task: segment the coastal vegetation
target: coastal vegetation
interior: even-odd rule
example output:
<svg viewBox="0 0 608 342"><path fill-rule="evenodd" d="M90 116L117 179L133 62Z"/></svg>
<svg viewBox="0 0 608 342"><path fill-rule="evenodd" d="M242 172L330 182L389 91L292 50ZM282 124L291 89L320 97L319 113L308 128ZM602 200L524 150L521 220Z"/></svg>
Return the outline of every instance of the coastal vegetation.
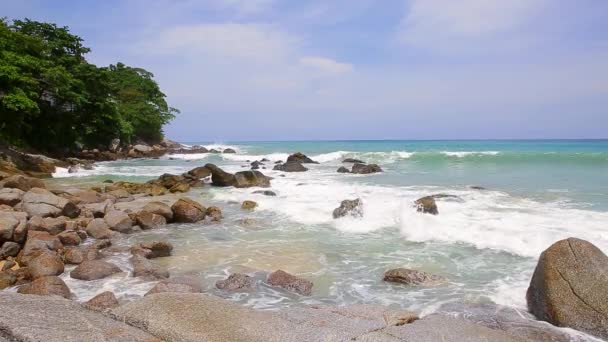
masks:
<svg viewBox="0 0 608 342"><path fill-rule="evenodd" d="M10 21L6 19L0 19L0 140L13 145L49 152L74 150L79 148L108 146L112 140L117 138L127 144L140 139L151 144L162 140L162 127L172 119L179 111L167 104L165 95L149 71L121 63L100 67L88 62L85 57L91 50L85 46L82 38L70 32L69 28L27 19Z"/></svg>

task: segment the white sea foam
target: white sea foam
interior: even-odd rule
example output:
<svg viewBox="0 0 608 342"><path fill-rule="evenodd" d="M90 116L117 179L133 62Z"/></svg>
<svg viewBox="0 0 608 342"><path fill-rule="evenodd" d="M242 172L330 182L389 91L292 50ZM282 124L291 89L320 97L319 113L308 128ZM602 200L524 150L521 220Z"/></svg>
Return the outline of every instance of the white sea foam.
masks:
<svg viewBox="0 0 608 342"><path fill-rule="evenodd" d="M498 151L442 151L441 153L449 157L456 157L461 158L473 155L478 156L484 156L482 155L490 156L494 156L500 154L500 152Z"/></svg>

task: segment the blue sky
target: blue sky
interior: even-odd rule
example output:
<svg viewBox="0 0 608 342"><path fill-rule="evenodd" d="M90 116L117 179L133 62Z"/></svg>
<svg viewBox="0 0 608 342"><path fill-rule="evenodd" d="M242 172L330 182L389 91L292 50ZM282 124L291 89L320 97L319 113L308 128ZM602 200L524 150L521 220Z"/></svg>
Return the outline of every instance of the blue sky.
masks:
<svg viewBox="0 0 608 342"><path fill-rule="evenodd" d="M0 15L15 18L27 17L68 26L92 48L89 60L101 66L119 61L152 70L171 104L183 112L165 130L169 137L183 141L356 139L607 138L608 131L608 0L338 0L334 1L240 0L108 0L104 1L82 0L1 0Z"/></svg>

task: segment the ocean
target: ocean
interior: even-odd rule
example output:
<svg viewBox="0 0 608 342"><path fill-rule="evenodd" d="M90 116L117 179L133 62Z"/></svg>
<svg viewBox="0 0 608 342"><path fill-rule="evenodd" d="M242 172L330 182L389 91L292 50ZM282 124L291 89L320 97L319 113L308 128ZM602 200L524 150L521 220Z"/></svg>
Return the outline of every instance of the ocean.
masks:
<svg viewBox="0 0 608 342"><path fill-rule="evenodd" d="M586 239L608 253L608 140L482 140L476 141L324 141L185 143L213 148L235 148L237 154L194 154L172 155L160 158L102 162L93 170L71 174L59 169L52 182L64 185L84 185L108 179L117 180L146 181L167 173L179 174L207 163L213 163L230 172L249 169L249 161L271 159L260 171L274 178L271 182L276 198L251 193L256 189L219 188L208 186L192 190L188 195L207 205L218 205L226 216L222 223L183 224L123 237L124 246L141 240L166 239L175 244L174 256L162 260L173 274L195 274L203 280L208 291L251 307L266 309L305 304L383 304L428 313L449 302L495 303L525 309L525 293L540 253L557 240L569 237ZM235 271L270 271L282 269L314 281L313 296L301 297L261 284L258 290L244 293L225 293L214 288L214 283ZM123 296L142 295L154 284L135 278L101 280L83 283L65 276L66 282L83 301L104 289L110 289ZM442 275L449 279L448 285L433 287L409 287L383 283L383 271L397 267L405 267ZM285 173L271 170L275 162L298 150L320 163L307 165L309 172ZM355 158L380 165L385 172L369 175L342 174L335 172L345 158ZM363 217L332 219L332 212L342 200L356 198L363 201ZM439 216L418 213L412 204L417 198L433 194L455 195L438 200ZM259 206L253 213L240 210L240 203L247 199L257 201ZM122 268L128 268L127 256L115 258Z"/></svg>

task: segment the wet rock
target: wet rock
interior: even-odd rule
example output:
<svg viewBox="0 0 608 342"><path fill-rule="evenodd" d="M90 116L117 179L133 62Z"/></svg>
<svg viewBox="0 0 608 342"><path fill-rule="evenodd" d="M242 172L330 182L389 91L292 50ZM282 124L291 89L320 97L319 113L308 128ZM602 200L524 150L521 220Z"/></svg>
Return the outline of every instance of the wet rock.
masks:
<svg viewBox="0 0 608 342"><path fill-rule="evenodd" d="M220 168L213 164L206 164L205 167L210 170L212 183L215 186L230 186L234 185L235 180L234 175L226 172Z"/></svg>
<svg viewBox="0 0 608 342"><path fill-rule="evenodd" d="M56 276L46 276L36 279L32 283L21 286L18 290L18 293L23 294L46 296L59 296L70 300L71 294L70 290L63 280Z"/></svg>
<svg viewBox="0 0 608 342"><path fill-rule="evenodd" d="M58 276L64 272L64 265L62 259L55 253L43 253L31 260L28 264L28 268L31 278L35 280L41 277L48 276Z"/></svg>
<svg viewBox="0 0 608 342"><path fill-rule="evenodd" d="M153 201L155 202L150 202L145 205L142 210L150 213L159 215L164 216L167 222L171 222L173 219L173 212L170 206L162 202L161 202Z"/></svg>
<svg viewBox="0 0 608 342"><path fill-rule="evenodd" d="M468 188L475 190L488 190L485 187L481 186L471 186Z"/></svg>
<svg viewBox="0 0 608 342"><path fill-rule="evenodd" d="M104 219L98 218L90 221L86 228L86 233L90 236L97 239L107 239L111 238L114 233Z"/></svg>
<svg viewBox="0 0 608 342"><path fill-rule="evenodd" d="M99 260L86 260L80 264L70 273L70 277L76 279L89 281L94 280L105 278L111 275L122 272L122 270L117 266L111 263L105 261Z"/></svg>
<svg viewBox="0 0 608 342"><path fill-rule="evenodd" d="M25 193L24 191L16 188L2 188L4 189L0 189L0 205L7 205L12 207L21 202L22 198Z"/></svg>
<svg viewBox="0 0 608 342"><path fill-rule="evenodd" d="M227 148L223 150L223 153L235 153L237 152L233 149L231 148Z"/></svg>
<svg viewBox="0 0 608 342"><path fill-rule="evenodd" d="M337 171L339 173L350 173L350 169L349 171L346 167L342 166L338 168Z"/></svg>
<svg viewBox="0 0 608 342"><path fill-rule="evenodd" d="M110 240L108 239L103 239L98 241L97 241L90 246L94 248L100 250L110 247L112 244Z"/></svg>
<svg viewBox="0 0 608 342"><path fill-rule="evenodd" d="M241 171L234 174L234 181L233 185L238 188L257 187L270 187L270 178L258 171Z"/></svg>
<svg viewBox="0 0 608 342"><path fill-rule="evenodd" d="M198 179L202 179L211 176L211 170L203 166L204 167L198 167L188 171L188 174Z"/></svg>
<svg viewBox="0 0 608 342"><path fill-rule="evenodd" d="M107 192L108 195L113 196L116 200L116 202L124 202L133 201L134 199L128 191L124 189L118 189Z"/></svg>
<svg viewBox="0 0 608 342"><path fill-rule="evenodd" d="M241 205L241 208L245 210L251 210L255 209L258 205L255 201L247 200L245 201L243 201Z"/></svg>
<svg viewBox="0 0 608 342"><path fill-rule="evenodd" d="M277 286L296 293L307 296L312 294L312 288L314 284L310 281L297 277L286 272L281 270L277 270L269 275L267 279L267 283L273 286Z"/></svg>
<svg viewBox="0 0 608 342"><path fill-rule="evenodd" d="M255 284L255 279L247 275L240 273L232 273L227 279L218 281L216 283L216 288L229 291L233 291L245 289L251 289Z"/></svg>
<svg viewBox="0 0 608 342"><path fill-rule="evenodd" d="M139 226L144 230L153 229L157 229L166 225L167 222L165 217L161 215L148 212L144 210L137 213L136 217L136 221Z"/></svg>
<svg viewBox="0 0 608 342"><path fill-rule="evenodd" d="M311 159L305 155L300 152L297 152L291 155L287 158L287 162L296 162L304 164L305 163L310 163L317 164L319 163Z"/></svg>
<svg viewBox="0 0 608 342"><path fill-rule="evenodd" d="M351 158L347 158L342 161L344 163L352 163L365 164L365 162L357 159Z"/></svg>
<svg viewBox="0 0 608 342"><path fill-rule="evenodd" d="M608 339L608 303L605 298L608 291L608 257L594 245L584 240L573 238L569 238L555 243L542 253L540 257L527 292L527 301L530 312L540 319L561 327L567 327L582 331L604 339Z"/></svg>
<svg viewBox="0 0 608 342"><path fill-rule="evenodd" d="M301 163L293 161L289 161L283 164L278 164L274 166L273 170L281 171L286 172L304 172L309 170L301 164Z"/></svg>
<svg viewBox="0 0 608 342"><path fill-rule="evenodd" d="M419 199L415 201L415 206L418 212L430 214L434 215L438 215L438 208L436 202L434 198L430 196L426 196Z"/></svg>
<svg viewBox="0 0 608 342"><path fill-rule="evenodd" d="M178 277L172 277L168 279L163 280L158 283L150 290L144 295L146 296L158 293L164 293L168 292L175 293L201 293L203 290L199 279L197 278L185 276L180 276Z"/></svg>
<svg viewBox="0 0 608 342"><path fill-rule="evenodd" d="M385 272L383 280L389 282L394 282L409 285L431 286L435 286L446 282L447 281L444 277L420 271L402 268L398 268L396 269L392 269Z"/></svg>
<svg viewBox="0 0 608 342"><path fill-rule="evenodd" d="M220 222L223 217L222 212L220 208L216 206L211 206L206 209L206 216L209 217L210 217L211 221L218 222L219 220Z"/></svg>
<svg viewBox="0 0 608 342"><path fill-rule="evenodd" d="M255 161L250 164L251 166L251 170L255 170L259 169L261 165L265 165L264 164L256 160L257 161Z"/></svg>
<svg viewBox="0 0 608 342"><path fill-rule="evenodd" d="M205 218L206 208L199 203L188 198L181 198L176 202L175 202L171 208L173 212L173 215L175 222L186 223L194 223L202 220Z"/></svg>
<svg viewBox="0 0 608 342"><path fill-rule="evenodd" d="M80 209L72 202L64 198L55 195L46 189L38 188L33 188L23 195L22 205L23 211L27 212L29 217L37 216L46 217L57 217L62 215L74 218L80 214Z"/></svg>
<svg viewBox="0 0 608 342"><path fill-rule="evenodd" d="M367 164L355 163L352 167L351 172L357 174L370 174L374 173L383 172L383 170L376 164Z"/></svg>
<svg viewBox="0 0 608 342"><path fill-rule="evenodd" d="M169 273L167 269L159 265L153 263L143 256L139 255L133 255L131 258L131 262L133 266L133 277L140 277L148 279L158 279L169 278Z"/></svg>
<svg viewBox="0 0 608 342"><path fill-rule="evenodd" d="M274 196L278 195L273 191L267 190L258 190L251 193L256 194L261 194L267 196Z"/></svg>
<svg viewBox="0 0 608 342"><path fill-rule="evenodd" d="M63 245L68 246L74 246L79 245L82 241L82 240L79 234L75 231L65 231L57 235L58 239L59 238Z"/></svg>
<svg viewBox="0 0 608 342"><path fill-rule="evenodd" d="M184 193L190 191L190 185L187 183L180 183L171 187L169 191L172 193Z"/></svg>
<svg viewBox="0 0 608 342"><path fill-rule="evenodd" d="M21 245L15 242L10 241L6 241L1 245L0 252L0 259L3 259L10 256L10 257L14 257L18 254L21 249Z"/></svg>
<svg viewBox="0 0 608 342"><path fill-rule="evenodd" d="M101 311L114 308L119 306L118 300L112 291L106 291L97 295L88 301L84 303L84 306L90 309L94 310Z"/></svg>
<svg viewBox="0 0 608 342"><path fill-rule="evenodd" d="M45 184L42 180L35 178L25 176L21 175L15 175L9 177L5 179L0 183L0 187L18 189L26 192L34 188L46 188Z"/></svg>
<svg viewBox="0 0 608 342"><path fill-rule="evenodd" d="M4 272L0 272L0 290L13 286L17 281L17 279L16 275L12 272L2 271Z"/></svg>
<svg viewBox="0 0 608 342"><path fill-rule="evenodd" d="M133 222L127 213L120 211L116 210L108 211L104 217L105 222L109 227L109 229L122 233L130 233L133 225Z"/></svg>
<svg viewBox="0 0 608 342"><path fill-rule="evenodd" d="M134 255L141 255L149 259L161 257L165 257L170 256L173 249L173 247L171 243L164 241L154 241L152 242L144 242L134 245L131 249L131 253Z"/></svg>
<svg viewBox="0 0 608 342"><path fill-rule="evenodd" d="M80 264L85 261L90 260L96 260L101 258L101 253L100 255L99 250L93 247L83 247L79 248L75 247L69 247L64 250L63 259L66 264L72 264L76 265Z"/></svg>
<svg viewBox="0 0 608 342"><path fill-rule="evenodd" d="M28 221L27 226L28 230L37 231L44 231L49 233L52 235L57 235L65 230L66 226L67 219L64 217L60 217L56 218L50 217L43 218L39 216L34 216Z"/></svg>
<svg viewBox="0 0 608 342"><path fill-rule="evenodd" d="M333 214L334 219L340 218L348 215L354 217L362 217L363 215L362 201L358 198L354 200L343 200L338 208L334 209Z"/></svg>

